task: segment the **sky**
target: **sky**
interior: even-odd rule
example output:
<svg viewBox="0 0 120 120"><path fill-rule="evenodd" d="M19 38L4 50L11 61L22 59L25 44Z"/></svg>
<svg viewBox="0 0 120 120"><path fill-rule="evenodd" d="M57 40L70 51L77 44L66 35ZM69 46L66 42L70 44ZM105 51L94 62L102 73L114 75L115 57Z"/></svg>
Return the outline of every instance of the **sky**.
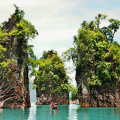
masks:
<svg viewBox="0 0 120 120"><path fill-rule="evenodd" d="M34 51L38 58L42 57L42 54L44 50L49 50L53 49L57 51L60 56L64 51L65 51L71 47L73 47L73 35L77 35L77 31L80 27L80 23L81 24L83 20L85 20L89 22L95 18L99 13L102 14L108 15L107 19L102 21L101 22L100 27L107 26L109 25L108 19L112 18L120 20L120 14L119 16L120 10L120 1L118 0L18 0L0 0L0 17L1 15L0 23L4 22L9 20L7 19L11 17L9 16L14 13L15 9L16 8L12 5L15 4L18 6L20 10L24 10L25 14L24 18L33 24L37 30L39 34L36 38L31 41L28 43L34 45ZM118 30L114 37L115 41L117 41L120 45L120 30ZM75 72L74 72L70 74L71 78L75 76ZM72 66L72 63L68 63L68 66Z"/></svg>

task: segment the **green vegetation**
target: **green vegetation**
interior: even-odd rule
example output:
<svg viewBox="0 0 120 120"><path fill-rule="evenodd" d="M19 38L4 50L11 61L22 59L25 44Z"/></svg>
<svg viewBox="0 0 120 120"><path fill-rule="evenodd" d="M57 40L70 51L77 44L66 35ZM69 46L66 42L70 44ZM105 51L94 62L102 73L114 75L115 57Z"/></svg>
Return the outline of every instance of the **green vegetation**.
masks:
<svg viewBox="0 0 120 120"><path fill-rule="evenodd" d="M14 5L16 9L14 14L12 16L11 14L11 19L16 23L12 23L13 26L8 26L12 28L12 30L11 31L8 27L6 30L6 24L9 24L6 21L1 24L0 27L0 67L2 71L1 73L0 71L0 76L6 76L4 77L8 78L10 73L15 71L14 70L14 69L16 61L15 59L12 59L13 53L13 47L15 51L16 49L16 54L14 54L16 59L18 59L20 57L27 55L28 57L28 59L36 59L36 58L33 52L32 47L33 46L27 45L28 40L32 38L32 39L35 38L36 35L38 35L38 33L34 26L29 22L23 18L24 16L24 11L19 9L16 5ZM17 44L14 44L14 39L17 39ZM22 64L20 60L17 60L18 64ZM30 66L29 62L28 65Z"/></svg>
<svg viewBox="0 0 120 120"><path fill-rule="evenodd" d="M33 87L34 88L39 87L36 84L40 84L41 88L41 91L46 91L48 87L50 90L50 92L54 94L55 93L62 93L64 89L67 90L68 90L69 84L68 86L68 81L69 77L66 74L63 61L61 60L59 56L58 56L56 51L45 51L44 50L43 55L38 61L37 59L35 63L33 60L33 66L39 65L37 64L41 65L39 67L39 71L37 71L34 67L32 72L31 75L35 75L36 77L35 83L36 83Z"/></svg>
<svg viewBox="0 0 120 120"><path fill-rule="evenodd" d="M2 75L6 77L7 78L9 74L12 70L9 68L11 68L14 61L13 59L9 59L10 54L8 53L6 53L6 48L4 48L1 44L0 47L0 70L3 70L3 73L0 72L0 76L2 76ZM5 30L2 30L0 26L0 43L4 44L7 44L7 42L5 43L5 40L8 39L7 35L8 35Z"/></svg>
<svg viewBox="0 0 120 120"><path fill-rule="evenodd" d="M74 88L75 87L71 87L71 100L77 99L78 97L78 92L77 94L78 87Z"/></svg>
<svg viewBox="0 0 120 120"><path fill-rule="evenodd" d="M87 22L88 21L83 21L79 30L78 28L78 35L74 35L74 44L73 42L74 47L69 49L64 53L64 57L69 61L72 57L73 62L76 67L76 71L78 75L83 75L89 87L99 86L102 87L109 87L114 88L120 81L120 45L114 40L114 36L118 29L120 25L120 21L115 19L109 19L110 24L106 27L99 28L101 21L106 19L108 15L99 14L95 17L95 21ZM70 79L66 74L63 61L61 60L56 51L44 51L42 56L38 61L32 49L33 45L28 45L28 40L37 37L38 33L34 26L28 21L24 19L24 11L19 9L16 5L14 5L16 9L14 14L10 18L15 20L15 24L12 29L6 29L7 21L3 22L0 26L0 76L4 76L9 83L9 76L11 72L15 72L15 68L16 60L11 57L13 56L13 47L16 51L16 59L20 58L22 56L26 56L27 60L27 65L29 66L29 70L32 70L31 75L35 75L36 79L33 88L39 87L36 84L41 84L41 91L46 91L47 87L49 87L51 93L61 93L65 90L72 91L72 95L71 99L77 98L77 89L72 88L68 83L67 80ZM23 64L19 59L17 64ZM17 40L17 45L12 41ZM39 65L39 70L34 69ZM16 77L14 73L12 77Z"/></svg>
<svg viewBox="0 0 120 120"><path fill-rule="evenodd" d="M120 45L115 41L114 40L114 36L117 31L118 30L120 25L120 21L119 21L115 19L109 19L110 25L107 27L100 28L99 25L101 20L102 20L106 19L107 15L99 14L95 17L95 21L87 22L88 21L83 21L81 25L82 26L79 30L78 28L78 35L76 36L74 36L74 46L75 47L71 48L64 53L64 57L68 59L69 60L72 58L73 61L75 66L77 66L76 69L77 74L81 75L83 72L84 76L84 77L88 84L88 86L97 86L106 87L108 86L113 88L113 84L116 86L118 84L120 76Z"/></svg>
<svg viewBox="0 0 120 120"><path fill-rule="evenodd" d="M24 14L25 14L23 10L19 10L19 8L15 5L14 5L16 9L15 8L15 13L12 15L11 16L12 22L13 20L12 26L7 25L9 26L8 27L6 30L6 25L9 24L7 21L3 22L0 26L0 71L0 76L4 76L9 84L9 78L11 75L11 73L14 78L16 77L15 73L17 65L22 65L23 63L23 59L26 58L27 58L27 62L23 64L28 65L28 70L32 71L31 75L35 75L36 79L36 82L42 85L41 88L41 90L45 90L47 86L48 87L51 89L51 93L60 93L65 90L69 90L70 84L69 86L67 80L70 79L66 74L64 67L63 61L58 56L56 51L55 50L51 57L48 52L44 51L43 56L41 59L37 60L36 56L34 55L33 48L32 50L33 45L28 45L28 40L35 38L38 33L34 26L28 21L24 19ZM37 71L35 68L40 65L40 71ZM33 86L33 89L37 87L37 86L35 83ZM9 29L9 27L13 28L11 29ZM13 60L13 56L14 54L14 58ZM16 39L16 43L15 41Z"/></svg>

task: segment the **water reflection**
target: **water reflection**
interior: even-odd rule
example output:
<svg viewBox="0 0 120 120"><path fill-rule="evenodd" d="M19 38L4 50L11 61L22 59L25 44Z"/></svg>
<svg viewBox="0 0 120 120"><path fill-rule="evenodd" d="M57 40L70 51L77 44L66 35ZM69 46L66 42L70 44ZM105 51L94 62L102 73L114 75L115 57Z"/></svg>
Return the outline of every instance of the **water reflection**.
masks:
<svg viewBox="0 0 120 120"><path fill-rule="evenodd" d="M103 107L93 108L95 107L89 108L84 108L80 107L80 105L73 104L67 105L58 105L58 111L56 110L51 110L49 105L36 105L33 103L32 102L31 108L19 109L0 109L0 120L120 120L120 108L116 108L110 107L107 108Z"/></svg>
<svg viewBox="0 0 120 120"><path fill-rule="evenodd" d="M50 109L50 111L51 115L55 114L53 113L58 114L58 110L59 109L55 110Z"/></svg>
<svg viewBox="0 0 120 120"><path fill-rule="evenodd" d="M6 108L8 109L0 109L0 120L27 120L29 115L29 109L28 108L26 109L12 109Z"/></svg>
<svg viewBox="0 0 120 120"><path fill-rule="evenodd" d="M36 107L35 102L32 102L31 104L31 108L29 108L29 115L28 120L36 120Z"/></svg>
<svg viewBox="0 0 120 120"><path fill-rule="evenodd" d="M0 114L4 113L3 112L3 109L0 109Z"/></svg>
<svg viewBox="0 0 120 120"><path fill-rule="evenodd" d="M78 114L80 107L80 105L72 104L70 104L69 107L69 115L68 119L71 120L78 120Z"/></svg>
<svg viewBox="0 0 120 120"><path fill-rule="evenodd" d="M120 108L108 107L107 108L103 107L99 107L95 108L94 107L90 108L80 108L78 116L79 119L86 120L119 120L120 118L120 114L119 116L120 110Z"/></svg>
<svg viewBox="0 0 120 120"><path fill-rule="evenodd" d="M39 119L44 120L67 120L68 118L69 109L69 105L58 105L58 110L51 110L49 105L37 105L36 110L37 111L36 114L36 119L39 120Z"/></svg>

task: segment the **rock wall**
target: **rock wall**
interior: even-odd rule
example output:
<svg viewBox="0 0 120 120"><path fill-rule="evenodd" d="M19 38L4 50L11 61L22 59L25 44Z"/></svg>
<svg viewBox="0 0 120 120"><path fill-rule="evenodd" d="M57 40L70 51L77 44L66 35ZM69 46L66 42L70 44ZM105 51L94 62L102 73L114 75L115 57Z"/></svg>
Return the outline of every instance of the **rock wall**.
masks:
<svg viewBox="0 0 120 120"><path fill-rule="evenodd" d="M40 87L39 86L36 90L37 95L36 100L36 105L48 105L52 102L57 103L59 105L68 105L69 103L69 94L66 90L61 94L51 94L49 91L51 90L45 90L48 92L43 91L45 92L41 91Z"/></svg>
<svg viewBox="0 0 120 120"><path fill-rule="evenodd" d="M18 40L18 39L14 37L7 37L10 39L6 41L10 44L6 45L3 46L7 48L7 52L9 52L9 49L12 48L11 54L11 58L9 59L13 59L16 60L16 61L12 67L14 68L14 72L13 70L9 75L9 83L7 80L4 76L0 76L0 108L22 108L29 107L31 106L30 99L29 87L28 74L28 67L26 63L27 59L27 55L26 54L22 52L23 44L23 40L22 38ZM5 29L9 31L6 31L9 33L13 28L14 27L16 26L16 22L14 18L10 18L8 22L5 25ZM13 47L13 43L15 44ZM14 76L12 75L15 74ZM2 73L2 70L1 71Z"/></svg>
<svg viewBox="0 0 120 120"><path fill-rule="evenodd" d="M76 81L78 85L78 97L81 107L120 107L120 85L116 85L113 83L115 87L114 88L104 87L106 88L95 86L97 87L88 87L87 79L88 78L83 75L86 73L82 72L81 73L80 75L79 70L80 69L77 69L76 76Z"/></svg>
<svg viewBox="0 0 120 120"><path fill-rule="evenodd" d="M75 100L71 100L70 104L80 104L79 101L79 99L73 99Z"/></svg>
<svg viewBox="0 0 120 120"><path fill-rule="evenodd" d="M115 93L108 92L100 94L101 93L89 95L88 93L88 95L84 95L84 94L81 96L79 96L79 99L81 107L120 107L120 92L118 92L117 89Z"/></svg>

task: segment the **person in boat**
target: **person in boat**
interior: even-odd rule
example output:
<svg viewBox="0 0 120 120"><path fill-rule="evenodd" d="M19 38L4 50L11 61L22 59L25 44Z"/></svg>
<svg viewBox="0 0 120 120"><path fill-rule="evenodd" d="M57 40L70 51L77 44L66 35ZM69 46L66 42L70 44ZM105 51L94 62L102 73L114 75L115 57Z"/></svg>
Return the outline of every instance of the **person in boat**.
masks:
<svg viewBox="0 0 120 120"><path fill-rule="evenodd" d="M58 109L57 104L56 102L54 105L54 109Z"/></svg>
<svg viewBox="0 0 120 120"><path fill-rule="evenodd" d="M51 102L50 107L53 108L54 108L54 106L53 102Z"/></svg>

